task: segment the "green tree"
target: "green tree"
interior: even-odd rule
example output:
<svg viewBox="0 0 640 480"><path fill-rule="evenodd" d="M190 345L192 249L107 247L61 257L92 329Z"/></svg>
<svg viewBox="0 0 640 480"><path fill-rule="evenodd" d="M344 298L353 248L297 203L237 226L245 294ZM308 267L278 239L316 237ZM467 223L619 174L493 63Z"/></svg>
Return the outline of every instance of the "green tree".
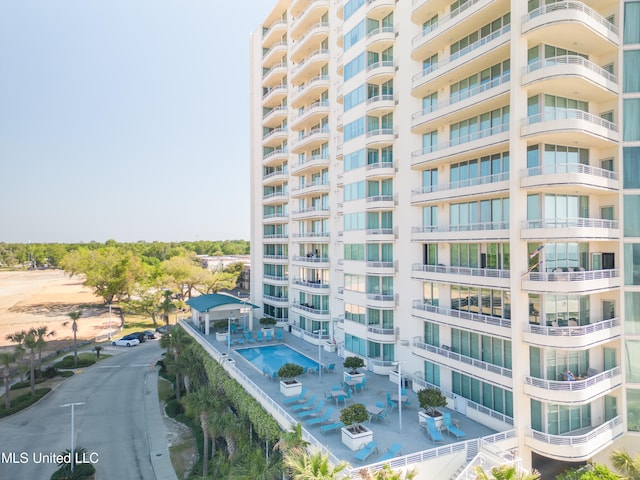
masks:
<svg viewBox="0 0 640 480"><path fill-rule="evenodd" d="M9 409L11 407L10 390L10 386L11 370L17 359L17 354L14 350L10 352L0 352L0 364L3 368L3 377L5 392L5 409Z"/></svg>
<svg viewBox="0 0 640 480"><path fill-rule="evenodd" d="M319 451L308 452L303 449L301 450L292 450L287 453L284 458L284 464L291 476L292 480L331 480L344 478L348 478L345 471L348 467L348 463L344 462L334 465L329 461L328 456Z"/></svg>
<svg viewBox="0 0 640 480"><path fill-rule="evenodd" d="M36 347L38 354L38 364L41 365L42 363L42 354L47 344L46 337L49 337L55 335L55 331L49 331L48 326L31 327L30 332L35 336L36 342Z"/></svg>
<svg viewBox="0 0 640 480"><path fill-rule="evenodd" d="M302 431L303 432L301 423L299 422L292 426L291 430L283 433L279 441L273 446L274 450L283 452L284 455L293 450L305 450L311 444L303 439Z"/></svg>
<svg viewBox="0 0 640 480"><path fill-rule="evenodd" d="M74 365L77 369L78 364L77 345L77 334L78 326L77 321L81 316L82 312L80 309L79 311L71 312L67 315L72 319L73 342L74 358ZM67 326L69 322L65 322L61 325Z"/></svg>
<svg viewBox="0 0 640 480"><path fill-rule="evenodd" d="M227 478L231 478L235 480L277 480L281 478L280 469L280 459L275 457L268 459L263 455L261 450L255 447L255 445L247 444L242 448L233 465Z"/></svg>
<svg viewBox="0 0 640 480"><path fill-rule="evenodd" d="M29 365L30 379L31 395L35 396L35 354L37 347L37 341L33 332L34 331L30 331L23 330L6 336L6 338L16 344L15 349L16 355L22 356L27 349L29 352Z"/></svg>
<svg viewBox="0 0 640 480"><path fill-rule="evenodd" d="M188 256L181 256L173 257L162 263L162 268L163 272L167 277L168 283L172 286L174 290L180 293L181 298L191 298L192 292L201 281L204 270L201 266L198 258L193 255Z"/></svg>
<svg viewBox="0 0 640 480"><path fill-rule="evenodd" d="M610 457L611 462L614 468L619 472L630 480L640 480L640 454L636 454L633 458L626 450L617 450L612 453Z"/></svg>
<svg viewBox="0 0 640 480"><path fill-rule="evenodd" d="M212 399L215 396L210 388L204 387L184 396L183 402L187 415L198 418L203 432L204 441L203 442L203 453L202 457L203 469L203 477L207 478L208 474L209 453L208 451L209 441L209 431L208 431L210 411L214 405Z"/></svg>
<svg viewBox="0 0 640 480"><path fill-rule="evenodd" d="M216 293L221 290L231 290L237 285L238 274L216 271L211 272L203 270L200 281L196 288L201 294L207 294Z"/></svg>
<svg viewBox="0 0 640 480"><path fill-rule="evenodd" d="M491 469L488 474L483 468L479 466L475 468L476 472L476 480L536 480L540 479L540 474L536 471L528 472L520 469L515 465L504 464Z"/></svg>
<svg viewBox="0 0 640 480"><path fill-rule="evenodd" d="M373 472L368 469L362 469L358 471L359 477L363 480L412 480L417 474L415 470L405 472L392 470L388 464L385 464L382 468Z"/></svg>

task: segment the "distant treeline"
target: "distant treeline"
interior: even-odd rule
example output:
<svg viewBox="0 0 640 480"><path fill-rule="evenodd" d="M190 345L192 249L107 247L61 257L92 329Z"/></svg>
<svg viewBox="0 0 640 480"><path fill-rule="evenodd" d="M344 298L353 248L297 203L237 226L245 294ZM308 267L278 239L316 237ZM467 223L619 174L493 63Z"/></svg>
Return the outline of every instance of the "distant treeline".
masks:
<svg viewBox="0 0 640 480"><path fill-rule="evenodd" d="M148 265L157 265L176 256L184 255L185 252L192 252L199 255L219 256L224 255L245 255L250 253L250 245L248 241L244 240L165 242L149 242L141 241L133 243L124 243L108 240L103 243L98 242L80 243L8 243L0 242L0 267L19 268L30 268L47 266L53 268L60 268L62 259L69 253L81 249L97 250L107 247L113 247L123 252L131 252L143 262Z"/></svg>

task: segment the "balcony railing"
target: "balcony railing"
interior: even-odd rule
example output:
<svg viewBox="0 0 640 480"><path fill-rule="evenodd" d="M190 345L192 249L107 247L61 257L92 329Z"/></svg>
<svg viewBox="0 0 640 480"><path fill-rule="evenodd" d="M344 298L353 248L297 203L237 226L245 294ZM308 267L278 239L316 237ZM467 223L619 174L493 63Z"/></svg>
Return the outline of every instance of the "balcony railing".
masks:
<svg viewBox="0 0 640 480"><path fill-rule="evenodd" d="M479 223L459 225L446 225L424 226L412 227L412 233L421 233L444 232L458 232L479 231L502 230L509 230L509 222L485 222L483 223Z"/></svg>
<svg viewBox="0 0 640 480"><path fill-rule="evenodd" d="M312 78L296 89L291 93L291 97L296 97L312 86L313 83L320 81L329 81L329 75L319 75Z"/></svg>
<svg viewBox="0 0 640 480"><path fill-rule="evenodd" d="M380 169L391 168L395 168L395 164L392 162L378 162L376 163L367 164L366 166L366 170Z"/></svg>
<svg viewBox="0 0 640 480"><path fill-rule="evenodd" d="M469 0L447 14L439 17L434 23L428 26L423 28L422 32L414 37L412 40L412 47L415 48L417 43L419 43L422 39L440 26L444 26L450 21L461 14L461 13L477 3L483 0ZM417 2L414 0L414 6Z"/></svg>
<svg viewBox="0 0 640 480"><path fill-rule="evenodd" d="M616 132L618 131L617 125L596 115L577 109L552 109L528 117L523 121L523 125L530 125L538 123L559 120L582 120L603 128Z"/></svg>
<svg viewBox="0 0 640 480"><path fill-rule="evenodd" d="M505 123L486 129L475 132L458 138L432 145L427 146L420 150L415 151L411 154L413 158L448 148L463 144L509 131L509 127L508 123Z"/></svg>
<svg viewBox="0 0 640 480"><path fill-rule="evenodd" d="M303 238L312 237L310 238L317 237L329 237L329 232L307 232L303 233L299 233L293 234L293 238Z"/></svg>
<svg viewBox="0 0 640 480"><path fill-rule="evenodd" d="M319 49L307 55L305 59L301 62L294 66L292 70L292 75L299 71L306 65L310 63L315 60L321 56L329 55L329 49Z"/></svg>
<svg viewBox="0 0 640 480"><path fill-rule="evenodd" d="M429 312L460 319L472 321L480 323L502 327L509 328L511 327L511 320L503 318L486 315L438 306L425 303L421 300L415 300L413 303L413 309Z"/></svg>
<svg viewBox="0 0 640 480"><path fill-rule="evenodd" d="M263 180L266 180L270 178L282 175L288 175L288 170L284 169L282 170L276 170L267 174L266 173L263 177Z"/></svg>
<svg viewBox="0 0 640 480"><path fill-rule="evenodd" d="M263 259L268 260L288 260L288 256L286 255L264 254L263 257Z"/></svg>
<svg viewBox="0 0 640 480"><path fill-rule="evenodd" d="M522 222L522 228L529 229L554 228L588 228L611 229L619 229L619 222L615 220L609 220L593 218L549 218L551 219L527 220Z"/></svg>
<svg viewBox="0 0 640 480"><path fill-rule="evenodd" d="M616 278L620 277L620 270L616 269L607 269L605 270L600 270L564 272L565 271L555 272L529 272L522 276L524 280L541 281L547 282L550 281L581 281L598 280Z"/></svg>
<svg viewBox="0 0 640 480"><path fill-rule="evenodd" d="M380 335L396 335L398 330L397 328L384 328L377 326L372 325L368 325L367 328L368 333L370 333Z"/></svg>
<svg viewBox="0 0 640 480"><path fill-rule="evenodd" d="M576 379L575 381L558 380L547 380L529 376L525 377L526 384L539 388L547 390L564 391L581 391L596 385L604 381L621 375L621 367L618 366L604 372L580 380Z"/></svg>
<svg viewBox="0 0 640 480"><path fill-rule="evenodd" d="M611 32L617 35L618 31L617 27L605 18L582 2L568 1L564 2L560 2L544 5L532 11L523 17L523 23L524 23L534 18L556 11L569 10L578 11L584 13L597 22L605 27Z"/></svg>
<svg viewBox="0 0 640 480"><path fill-rule="evenodd" d="M509 172L504 172L502 173L478 177L466 180L463 180L441 185L428 185L412 190L412 195L417 195L451 190L470 187L479 185L483 185L505 181L509 180Z"/></svg>
<svg viewBox="0 0 640 480"><path fill-rule="evenodd" d="M289 276L285 276L271 275L265 274L264 273L263 278L267 280L278 281L288 281Z"/></svg>
<svg viewBox="0 0 640 480"><path fill-rule="evenodd" d="M267 154L263 156L263 161L267 160L272 157L278 155L282 154L284 155L288 154L288 150L280 148L281 149L275 149Z"/></svg>
<svg viewBox="0 0 640 480"><path fill-rule="evenodd" d="M396 295L394 294L385 294L367 293L366 295L368 300L384 302L395 301L396 299Z"/></svg>
<svg viewBox="0 0 640 480"><path fill-rule="evenodd" d="M291 305L296 308L307 312L319 315L328 315L330 310L326 309L316 308L312 306L300 304L301 303L292 303Z"/></svg>
<svg viewBox="0 0 640 480"><path fill-rule="evenodd" d="M298 261L314 263L324 263L329 262L329 257L325 257L305 256L294 256L293 259L294 261Z"/></svg>
<svg viewBox="0 0 640 480"><path fill-rule="evenodd" d="M552 67L559 65L578 65L586 68L617 85L617 77L613 74L605 70L594 63L578 55L565 55L538 60L528 65L524 69L525 73L530 73L543 68Z"/></svg>
<svg viewBox="0 0 640 480"><path fill-rule="evenodd" d="M280 303L288 303L288 297L284 296L275 296L271 295L263 294L263 300Z"/></svg>
<svg viewBox="0 0 640 480"><path fill-rule="evenodd" d="M270 54L270 53L276 49L283 47L286 48L287 46L287 42L284 42L282 41L272 45L272 47L263 53L263 58L264 58Z"/></svg>
<svg viewBox="0 0 640 480"><path fill-rule="evenodd" d="M529 177L542 175L565 174L583 174L615 180L618 180L619 176L617 172L612 171L579 163L562 163L560 164L546 165L531 167L522 171L522 176Z"/></svg>
<svg viewBox="0 0 640 480"><path fill-rule="evenodd" d="M612 319L604 320L590 324L579 326L544 326L533 324L525 324L525 331L540 335L555 337L582 337L597 332L610 329L620 325L620 318L614 318Z"/></svg>
<svg viewBox="0 0 640 480"><path fill-rule="evenodd" d="M294 279L293 284L306 287L320 289L327 289L331 286L327 283L326 283L318 281L309 281L301 279Z"/></svg>
<svg viewBox="0 0 640 480"><path fill-rule="evenodd" d="M588 444L602 434L606 432L613 431L616 426L622 423L622 416L618 416L585 434L579 435L571 435L570 433L562 435L554 435L536 431L534 430L529 430L529 436L535 439L548 444L556 446L579 446Z"/></svg>
<svg viewBox="0 0 640 480"><path fill-rule="evenodd" d="M510 270L504 269L478 268L438 265L432 265L416 264L418 263L412 265L411 271L448 274L465 275L478 277L501 278L510 278Z"/></svg>
<svg viewBox="0 0 640 480"><path fill-rule="evenodd" d="M300 186L292 188L291 191L294 192L303 192L301 191L312 189L316 187L325 186L329 187L329 183L328 180L324 180L320 178L319 178Z"/></svg>
<svg viewBox="0 0 640 480"><path fill-rule="evenodd" d="M286 84L282 84L271 87L265 89L265 93L263 95L263 99L264 99L268 96L275 91L281 91L286 94L288 87Z"/></svg>

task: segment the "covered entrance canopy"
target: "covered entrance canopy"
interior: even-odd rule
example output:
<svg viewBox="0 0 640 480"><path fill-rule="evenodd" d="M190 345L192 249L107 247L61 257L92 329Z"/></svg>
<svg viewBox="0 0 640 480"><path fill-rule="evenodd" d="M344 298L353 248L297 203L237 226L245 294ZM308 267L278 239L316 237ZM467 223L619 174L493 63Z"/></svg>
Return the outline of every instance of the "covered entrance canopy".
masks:
<svg viewBox="0 0 640 480"><path fill-rule="evenodd" d="M209 294L191 298L186 303L191 309L191 321L193 325L200 329L206 335L210 334L210 323L221 320L238 319L242 319L247 323L243 324L249 329L252 329L253 318L251 314L251 309L257 309L259 307L245 300L226 294Z"/></svg>

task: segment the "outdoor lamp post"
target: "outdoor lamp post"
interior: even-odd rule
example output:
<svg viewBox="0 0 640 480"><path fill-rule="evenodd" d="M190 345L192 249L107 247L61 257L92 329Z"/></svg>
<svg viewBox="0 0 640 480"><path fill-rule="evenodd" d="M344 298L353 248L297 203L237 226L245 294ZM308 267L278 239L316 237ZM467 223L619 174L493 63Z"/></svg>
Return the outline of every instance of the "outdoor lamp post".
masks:
<svg viewBox="0 0 640 480"><path fill-rule="evenodd" d="M84 405L86 402L76 402L74 403L70 403L59 406L62 407L71 407L71 460L70 458L71 466L71 474L74 470L75 456L75 441L74 428L75 405Z"/></svg>
<svg viewBox="0 0 640 480"><path fill-rule="evenodd" d="M397 362L398 374L398 401L399 423L399 428L398 433L401 434L403 433L402 428L402 394L401 396L402 390L402 381L401 362L399 361Z"/></svg>
<svg viewBox="0 0 640 480"><path fill-rule="evenodd" d="M321 355L322 349L322 329L320 329L313 332L318 334L318 353L319 379L319 383L322 383L322 353Z"/></svg>
<svg viewBox="0 0 640 480"><path fill-rule="evenodd" d="M228 358L230 355L231 335L231 331L230 327L231 323L231 319L232 318L228 317L228 321L227 340L227 354Z"/></svg>
<svg viewBox="0 0 640 480"><path fill-rule="evenodd" d="M109 326L108 337L111 342L112 336L111 330L112 312L112 305L110 301L109 306Z"/></svg>

